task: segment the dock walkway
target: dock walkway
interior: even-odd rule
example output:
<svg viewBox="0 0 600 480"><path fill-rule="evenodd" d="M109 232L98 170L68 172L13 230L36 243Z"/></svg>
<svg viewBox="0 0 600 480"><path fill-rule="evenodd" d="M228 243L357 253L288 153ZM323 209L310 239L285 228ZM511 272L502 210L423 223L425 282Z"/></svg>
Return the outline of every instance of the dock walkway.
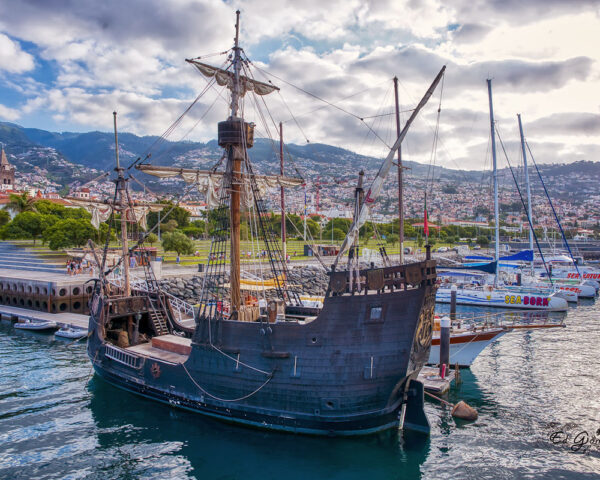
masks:
<svg viewBox="0 0 600 480"><path fill-rule="evenodd" d="M422 382L426 391L435 394L444 394L450 389L452 381L455 379L455 373L453 369L448 370L444 379L440 378L437 367L424 366L418 376L418 380Z"/></svg>
<svg viewBox="0 0 600 480"><path fill-rule="evenodd" d="M75 313L61 313L55 314L21 308L10 306L0 305L0 315L3 320L10 320L15 317L19 319L26 319L48 321L56 322L59 327L71 325L75 327L88 329L89 316Z"/></svg>

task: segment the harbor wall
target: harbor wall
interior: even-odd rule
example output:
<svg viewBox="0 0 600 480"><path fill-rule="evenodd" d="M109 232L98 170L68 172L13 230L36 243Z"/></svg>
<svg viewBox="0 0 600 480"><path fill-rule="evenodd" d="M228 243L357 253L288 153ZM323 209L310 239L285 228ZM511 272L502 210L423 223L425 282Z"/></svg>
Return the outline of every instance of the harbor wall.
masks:
<svg viewBox="0 0 600 480"><path fill-rule="evenodd" d="M88 303L93 287L91 283L85 284L88 278L49 281L6 276L0 276L0 305L4 305L51 313L74 313L85 314L89 313Z"/></svg>

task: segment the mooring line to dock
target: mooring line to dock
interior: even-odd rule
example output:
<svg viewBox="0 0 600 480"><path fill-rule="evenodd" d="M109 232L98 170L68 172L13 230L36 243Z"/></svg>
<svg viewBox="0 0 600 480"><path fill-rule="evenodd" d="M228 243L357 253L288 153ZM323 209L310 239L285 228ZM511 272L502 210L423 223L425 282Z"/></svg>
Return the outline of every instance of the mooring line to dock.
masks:
<svg viewBox="0 0 600 480"><path fill-rule="evenodd" d="M447 401L430 393L426 391L424 391L425 394L441 402L442 403L448 405L446 406L454 407L455 405L450 402Z"/></svg>
<svg viewBox="0 0 600 480"><path fill-rule="evenodd" d="M425 394L442 403L452 408L451 415L462 420L473 421L477 420L478 414L476 410L465 402L461 400L456 404L451 403L426 391L424 391Z"/></svg>
<svg viewBox="0 0 600 480"><path fill-rule="evenodd" d="M91 336L92 332L91 330L88 334L82 337L80 337L73 341L66 344L66 346L67 348L73 345L81 340L85 338L86 340Z"/></svg>

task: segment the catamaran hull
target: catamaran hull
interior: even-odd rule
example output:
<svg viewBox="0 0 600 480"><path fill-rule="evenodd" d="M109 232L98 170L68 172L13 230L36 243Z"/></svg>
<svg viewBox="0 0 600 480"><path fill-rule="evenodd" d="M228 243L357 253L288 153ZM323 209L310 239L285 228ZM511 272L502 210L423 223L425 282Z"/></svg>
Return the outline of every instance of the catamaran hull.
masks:
<svg viewBox="0 0 600 480"><path fill-rule="evenodd" d="M457 304L474 306L506 308L510 309L531 310L566 311L568 307L567 301L554 295L528 294L520 294L516 292L490 291L480 290L458 289L457 294ZM451 303L451 288L439 288L436 295L436 303Z"/></svg>
<svg viewBox="0 0 600 480"><path fill-rule="evenodd" d="M501 329L488 331L476 332L463 334L451 337L450 342L450 347L449 364L454 365L458 364L461 367L470 367L479 354L489 345L505 334L507 330ZM433 339L428 364L439 364L440 360L440 339L438 337Z"/></svg>

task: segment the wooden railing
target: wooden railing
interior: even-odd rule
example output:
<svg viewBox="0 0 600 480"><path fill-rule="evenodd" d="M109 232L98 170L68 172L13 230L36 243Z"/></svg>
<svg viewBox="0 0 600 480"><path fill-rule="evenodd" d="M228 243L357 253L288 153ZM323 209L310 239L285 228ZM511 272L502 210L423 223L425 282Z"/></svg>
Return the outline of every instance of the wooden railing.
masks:
<svg viewBox="0 0 600 480"><path fill-rule="evenodd" d="M385 290L392 291L403 289L422 287L435 284L437 278L436 267L436 261L430 259L421 262L380 268L375 268L352 271L329 272L330 279L326 296L332 296L348 294L366 294L370 291L384 292Z"/></svg>

